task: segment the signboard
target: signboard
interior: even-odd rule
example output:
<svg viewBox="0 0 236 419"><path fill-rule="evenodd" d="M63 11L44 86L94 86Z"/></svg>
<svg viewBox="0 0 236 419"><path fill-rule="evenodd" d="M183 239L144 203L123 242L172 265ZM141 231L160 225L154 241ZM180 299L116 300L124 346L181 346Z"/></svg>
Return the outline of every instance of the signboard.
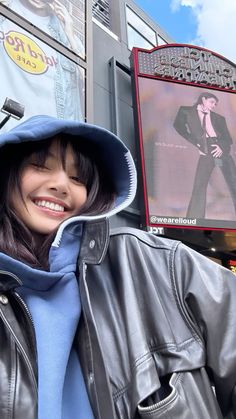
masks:
<svg viewBox="0 0 236 419"><path fill-rule="evenodd" d="M72 50L82 58L85 58L85 0L72 1L70 0L0 0L1 3L18 14L62 44Z"/></svg>
<svg viewBox="0 0 236 419"><path fill-rule="evenodd" d="M138 132L141 159L145 224L149 230L154 231L158 227L217 229L236 229L236 84L236 66L231 62L211 51L199 47L174 44L162 46L149 50L134 48L132 54L132 62Z"/></svg>
<svg viewBox="0 0 236 419"><path fill-rule="evenodd" d="M64 56L52 48L9 20L2 17L0 20L0 58L1 62L0 75L1 80L0 105L4 103L5 98L8 97L25 106L25 118L37 114L45 114L59 117L65 119L72 119L83 120L84 116L84 70ZM8 130L18 122L12 118L1 131Z"/></svg>

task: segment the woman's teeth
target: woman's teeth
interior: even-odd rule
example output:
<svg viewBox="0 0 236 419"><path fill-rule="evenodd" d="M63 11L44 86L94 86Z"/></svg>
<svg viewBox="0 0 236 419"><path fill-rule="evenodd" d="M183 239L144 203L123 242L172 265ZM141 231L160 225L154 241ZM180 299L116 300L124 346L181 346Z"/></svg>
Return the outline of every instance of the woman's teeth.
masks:
<svg viewBox="0 0 236 419"><path fill-rule="evenodd" d="M65 208L62 206L56 203L51 202L43 200L37 200L33 202L38 206L43 207L44 207L48 208L54 211L64 212Z"/></svg>

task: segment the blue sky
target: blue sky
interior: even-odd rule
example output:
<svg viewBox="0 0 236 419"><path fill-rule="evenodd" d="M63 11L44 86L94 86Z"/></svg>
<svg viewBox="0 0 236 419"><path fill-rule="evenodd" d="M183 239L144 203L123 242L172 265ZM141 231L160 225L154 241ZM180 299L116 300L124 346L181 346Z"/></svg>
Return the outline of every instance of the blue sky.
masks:
<svg viewBox="0 0 236 419"><path fill-rule="evenodd" d="M174 12L171 7L171 0L135 0L135 3L139 6L173 38L176 42L183 43L188 42L195 37L197 26L196 20L190 8L188 7L180 7Z"/></svg>
<svg viewBox="0 0 236 419"><path fill-rule="evenodd" d="M236 63L236 48L235 44L236 34L236 0L134 0L136 4L140 7L172 37L177 43L190 43L202 46L210 49L222 55Z"/></svg>

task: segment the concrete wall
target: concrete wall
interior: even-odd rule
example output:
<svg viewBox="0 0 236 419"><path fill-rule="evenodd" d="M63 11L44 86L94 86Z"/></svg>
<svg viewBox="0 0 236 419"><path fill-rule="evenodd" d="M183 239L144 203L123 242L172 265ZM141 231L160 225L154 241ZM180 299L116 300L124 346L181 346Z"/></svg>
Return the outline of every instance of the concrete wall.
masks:
<svg viewBox="0 0 236 419"><path fill-rule="evenodd" d="M110 32L94 20L93 27L93 67L94 65L93 78L94 123L102 126L116 133L125 143L129 148L136 162L137 159L134 122L130 69L130 56L131 52L128 48L127 35L126 15L125 10L126 4L130 6L140 17L161 35L170 42L173 41L132 1L117 0L111 2L111 13L112 31ZM139 227L141 222L139 214L139 199L137 197L129 209L123 212L121 216L116 216L112 221L115 226L120 225L129 225ZM140 195L140 189L137 194Z"/></svg>

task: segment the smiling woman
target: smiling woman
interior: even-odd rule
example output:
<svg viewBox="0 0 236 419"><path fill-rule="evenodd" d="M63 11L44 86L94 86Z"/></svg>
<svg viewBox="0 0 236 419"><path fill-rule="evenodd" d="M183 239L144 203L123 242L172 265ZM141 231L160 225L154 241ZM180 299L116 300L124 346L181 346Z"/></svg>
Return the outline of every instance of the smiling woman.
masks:
<svg viewBox="0 0 236 419"><path fill-rule="evenodd" d="M0 159L2 163L0 169L0 177L9 180L6 184L2 185L2 197L0 209L1 218L0 223L0 249L11 255L35 264L39 263L47 266L47 254L56 230L61 223L71 217L81 214L91 214L107 210L113 202L113 188L109 180L105 182L101 181L105 177L106 169L101 170L99 161L93 157L90 148L82 138L77 144L70 135L61 134L40 142L35 142L7 145L0 150ZM15 247L5 238L14 236ZM24 237L24 248L22 252L22 237Z"/></svg>
<svg viewBox="0 0 236 419"><path fill-rule="evenodd" d="M60 154L60 139L53 139L44 163L37 163L37 156L34 152L23 167L20 182L21 189L12 191L10 199L12 207L16 214L33 233L46 234L52 233L59 224L64 220L74 215L79 214L81 207L85 204L87 197L87 190L85 185L80 179L76 162L76 157L71 145L66 146L64 158L64 162L62 162Z"/></svg>
<svg viewBox="0 0 236 419"><path fill-rule="evenodd" d="M0 349L0 419L7 419L8 414L26 419L65 418L94 418L81 369L77 350L74 349L74 340L80 317L81 306L79 280L79 255L83 248L83 238L86 234L86 226L107 225L107 218L129 205L135 194L136 180L133 160L124 144L114 135L102 128L76 121L66 120L43 115L30 118L5 134L0 135L0 342L4 341L4 350ZM85 248L96 251L95 238L98 242L106 236L97 233ZM9 403L3 394L8 394L10 386L12 390Z"/></svg>

